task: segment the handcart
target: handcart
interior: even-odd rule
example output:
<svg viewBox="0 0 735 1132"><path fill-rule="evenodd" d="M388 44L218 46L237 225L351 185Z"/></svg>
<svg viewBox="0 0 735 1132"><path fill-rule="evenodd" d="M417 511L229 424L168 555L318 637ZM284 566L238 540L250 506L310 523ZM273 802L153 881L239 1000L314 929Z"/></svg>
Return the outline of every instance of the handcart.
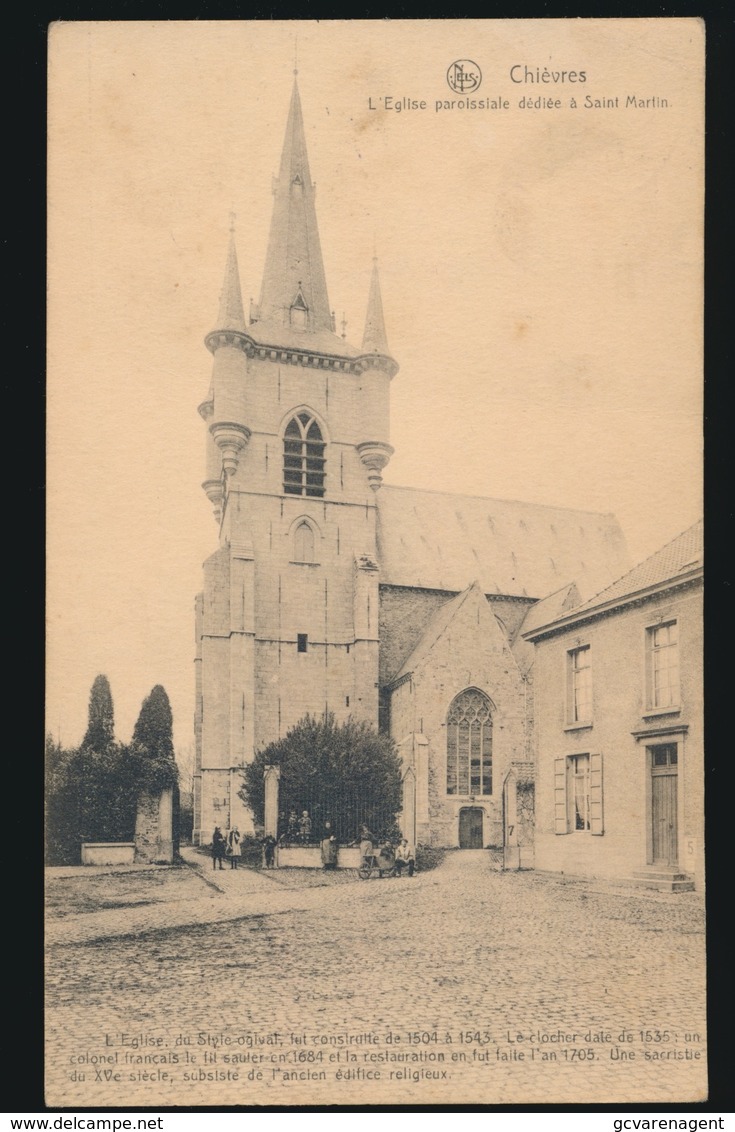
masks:
<svg viewBox="0 0 735 1132"><path fill-rule="evenodd" d="M377 877L381 878L385 876L391 877L396 876L395 853L392 847L384 847L371 850L363 856L358 872L359 877L364 880Z"/></svg>

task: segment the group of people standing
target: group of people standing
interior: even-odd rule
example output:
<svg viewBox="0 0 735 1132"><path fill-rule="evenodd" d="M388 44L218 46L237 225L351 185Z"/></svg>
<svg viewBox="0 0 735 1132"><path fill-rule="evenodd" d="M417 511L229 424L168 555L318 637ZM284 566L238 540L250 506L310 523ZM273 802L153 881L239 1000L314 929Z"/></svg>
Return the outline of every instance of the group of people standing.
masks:
<svg viewBox="0 0 735 1132"><path fill-rule="evenodd" d="M231 869L237 869L242 855L241 844L241 836L238 828L236 825L224 835L219 825L215 827L212 839L212 850L213 868L217 869L218 864L220 869L224 868L224 860L229 858Z"/></svg>
<svg viewBox="0 0 735 1132"><path fill-rule="evenodd" d="M308 810L304 809L300 816L295 808L291 808L288 818L287 827L283 835L288 842L305 844L312 841L312 821Z"/></svg>
<svg viewBox="0 0 735 1132"><path fill-rule="evenodd" d="M379 867L383 866L386 872L394 867L399 876L405 871L410 878L415 874L415 853L406 838L402 838L395 849L388 838L377 839L370 831L366 824L360 826L359 842L361 861L365 862L376 855ZM214 830L212 840L212 851L213 869L224 869L224 861L229 858L231 870L237 869L242 855L240 831L236 825L224 834L218 824ZM338 858L338 842L332 822L328 818L324 824L319 844L322 866L326 870L336 869ZM274 867L276 840L270 836L263 839L265 867ZM308 830L304 828L303 815L308 819L308 812L303 812L300 833L311 837L311 820L308 820Z"/></svg>
<svg viewBox="0 0 735 1132"><path fill-rule="evenodd" d="M375 856L380 875L394 868L399 877L405 871L410 878L414 875L415 867L415 853L406 838L402 838L394 849L393 845L388 838L376 839L364 823L360 830L360 848L361 862L369 864Z"/></svg>

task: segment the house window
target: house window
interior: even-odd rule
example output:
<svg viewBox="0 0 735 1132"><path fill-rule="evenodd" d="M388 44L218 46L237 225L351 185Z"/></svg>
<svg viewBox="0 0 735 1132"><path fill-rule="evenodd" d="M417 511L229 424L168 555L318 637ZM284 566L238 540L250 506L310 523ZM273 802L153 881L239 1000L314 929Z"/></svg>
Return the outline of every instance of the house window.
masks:
<svg viewBox="0 0 735 1132"><path fill-rule="evenodd" d="M678 747L676 743L673 744L666 744L656 745L649 748L651 755L651 764L654 768L676 766L678 763Z"/></svg>
<svg viewBox="0 0 735 1132"><path fill-rule="evenodd" d="M308 634L297 634L297 652L302 653L306 653L308 646Z"/></svg>
<svg viewBox="0 0 735 1132"><path fill-rule="evenodd" d="M585 646L568 651L567 658L568 670L567 676L568 688L568 722L572 724L590 722L592 718L592 686L591 651L589 646Z"/></svg>
<svg viewBox="0 0 735 1132"><path fill-rule="evenodd" d="M678 706L680 701L679 668L679 646L678 625L676 620L656 626L648 628L646 632L647 656L647 706L652 709L662 709Z"/></svg>
<svg viewBox="0 0 735 1132"><path fill-rule="evenodd" d="M302 521L296 528L294 535L294 561L301 563L310 563L314 562L314 533L309 523Z"/></svg>
<svg viewBox="0 0 735 1132"><path fill-rule="evenodd" d="M451 704L447 717L447 794L472 795L492 795L492 719L490 702L487 696L477 689L468 689L457 696Z"/></svg>
<svg viewBox="0 0 735 1132"><path fill-rule="evenodd" d="M324 497L325 469L325 445L320 428L313 416L302 411L289 422L284 435L284 493L294 495L320 497Z"/></svg>
<svg viewBox="0 0 735 1132"><path fill-rule="evenodd" d="M568 764L568 769L570 780L570 788L568 792L568 802L569 806L568 823L572 831L590 831L590 764L589 753L569 757Z"/></svg>
<svg viewBox="0 0 735 1132"><path fill-rule="evenodd" d="M600 836L603 832L602 755L595 753L584 753L554 759L554 782L555 834L586 832Z"/></svg>

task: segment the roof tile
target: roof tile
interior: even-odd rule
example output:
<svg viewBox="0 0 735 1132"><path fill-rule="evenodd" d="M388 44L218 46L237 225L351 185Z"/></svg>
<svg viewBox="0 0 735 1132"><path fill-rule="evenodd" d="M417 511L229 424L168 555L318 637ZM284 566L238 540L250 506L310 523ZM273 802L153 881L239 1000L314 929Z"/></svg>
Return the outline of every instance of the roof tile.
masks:
<svg viewBox="0 0 735 1132"><path fill-rule="evenodd" d="M669 543L571 612L576 613L627 597L653 586L676 579L677 575L684 574L703 565L703 521L700 520Z"/></svg>

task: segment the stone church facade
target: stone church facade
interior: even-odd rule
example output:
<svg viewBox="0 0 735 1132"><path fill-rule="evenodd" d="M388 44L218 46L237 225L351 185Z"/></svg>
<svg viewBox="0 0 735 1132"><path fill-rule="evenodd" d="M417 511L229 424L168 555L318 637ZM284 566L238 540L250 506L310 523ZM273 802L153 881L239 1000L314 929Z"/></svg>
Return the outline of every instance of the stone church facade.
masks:
<svg viewBox="0 0 735 1132"><path fill-rule="evenodd" d="M384 485L381 476L392 453L389 431L390 386L399 368L387 342L377 265L373 264L363 339L356 347L337 334L328 298L298 88L293 84L260 298L244 315L234 237L231 233L217 323L205 340L213 359L210 390L198 410L206 425L206 492L220 533L217 547L204 564L204 586L196 601L196 754L194 838L206 842L215 824L253 828L239 797L240 769L265 744L282 736L307 713L370 721L391 732L398 745L406 778L404 828L411 838L444 846L498 846L508 839L508 799L532 779L533 647L523 635L609 584L629 567L622 533L613 515Z"/></svg>

